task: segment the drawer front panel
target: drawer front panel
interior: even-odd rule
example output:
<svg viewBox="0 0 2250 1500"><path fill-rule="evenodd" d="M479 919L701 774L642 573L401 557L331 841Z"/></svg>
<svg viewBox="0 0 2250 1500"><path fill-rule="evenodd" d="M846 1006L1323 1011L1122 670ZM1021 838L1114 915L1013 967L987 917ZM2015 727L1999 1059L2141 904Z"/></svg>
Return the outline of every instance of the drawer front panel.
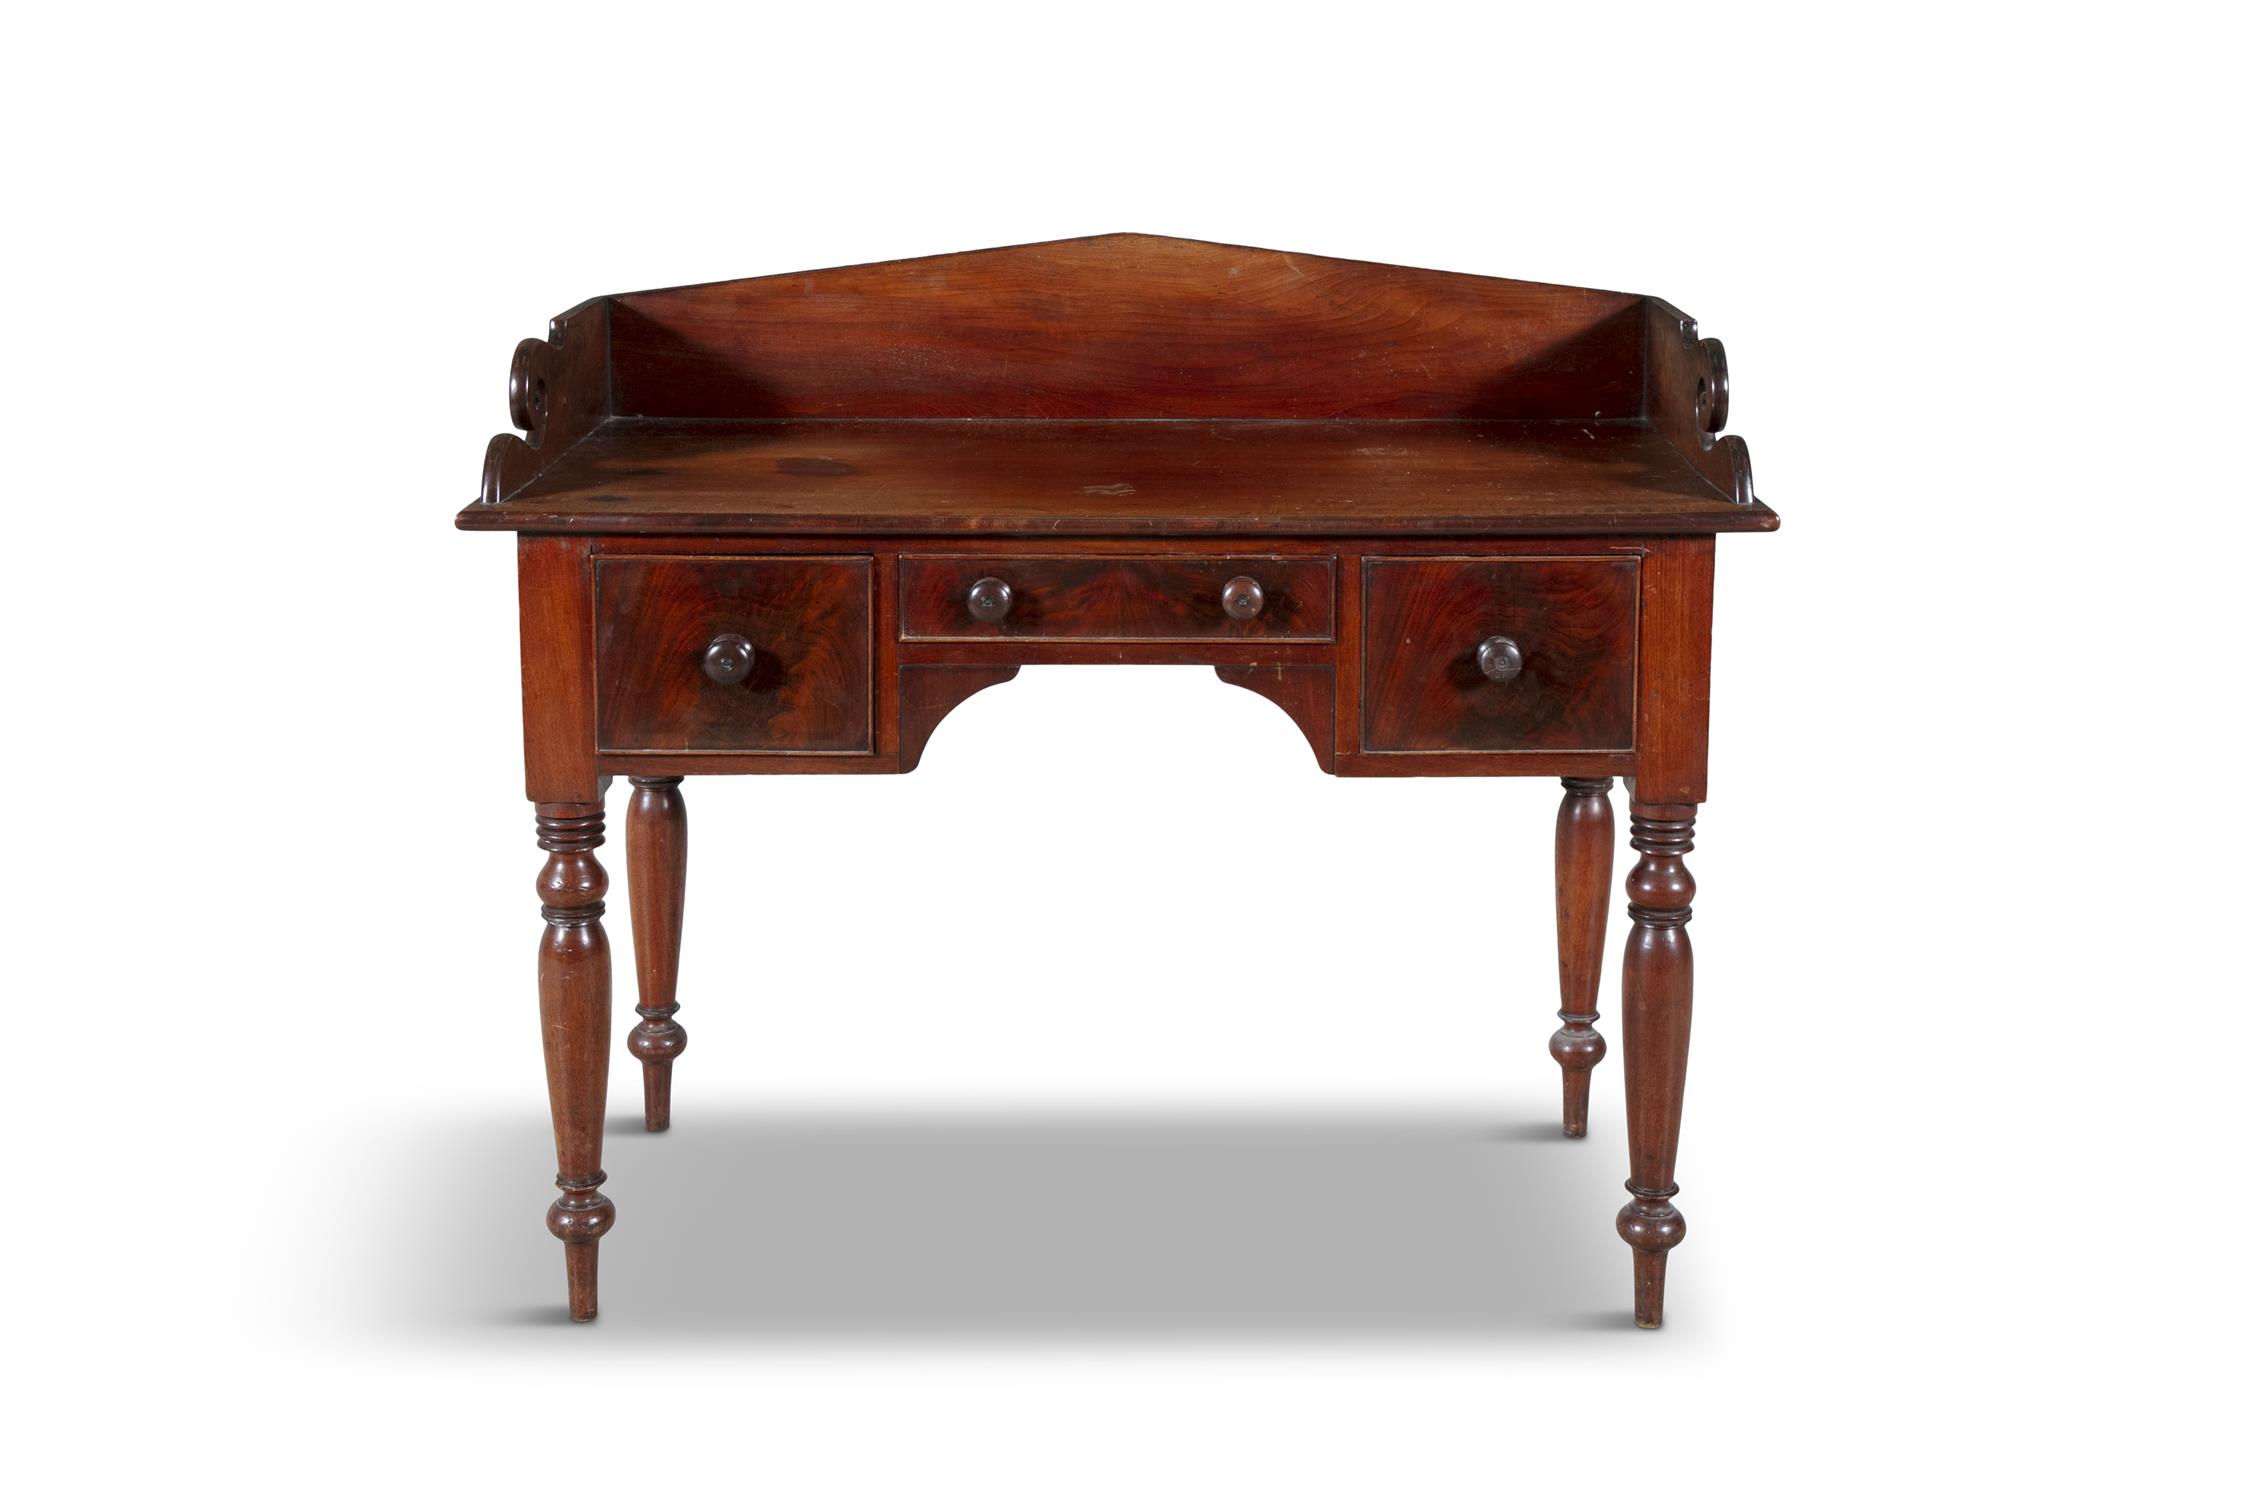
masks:
<svg viewBox="0 0 2250 1500"><path fill-rule="evenodd" d="M1364 565L1362 748L1367 752L1625 751L1634 747L1639 563L1633 558L1522 558L1505 559L1367 559ZM1495 646L1480 663L1480 647L1497 637L1515 647Z"/></svg>
<svg viewBox="0 0 2250 1500"><path fill-rule="evenodd" d="M605 751L864 753L872 752L872 567L869 558L731 558L602 558L595 565L595 620L600 746ZM706 656L724 636L748 643L725 642L707 670Z"/></svg>
<svg viewBox="0 0 2250 1500"><path fill-rule="evenodd" d="M1263 640L1329 640L1333 635L1335 587L1333 559L1256 556L1180 558L1136 557L906 556L900 564L901 618L905 639L962 640L1022 638L1094 641ZM971 591L987 578L1005 585L1005 610L994 619L972 611ZM1230 584L1235 587L1236 615L1227 610ZM997 594L988 590L983 601L988 611ZM1235 584L1246 578L1256 590Z"/></svg>

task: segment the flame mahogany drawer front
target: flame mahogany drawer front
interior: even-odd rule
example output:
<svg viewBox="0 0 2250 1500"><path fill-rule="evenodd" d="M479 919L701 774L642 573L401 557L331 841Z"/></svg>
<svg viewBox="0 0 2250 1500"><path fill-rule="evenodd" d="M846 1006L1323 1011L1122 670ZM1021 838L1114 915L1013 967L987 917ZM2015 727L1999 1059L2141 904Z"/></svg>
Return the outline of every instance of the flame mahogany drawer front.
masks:
<svg viewBox="0 0 2250 1500"><path fill-rule="evenodd" d="M721 559L601 558L595 563L595 642L599 745L604 751L686 751L710 753L872 753L872 567L869 557L726 558Z"/></svg>
<svg viewBox="0 0 2250 1500"><path fill-rule="evenodd" d="M1041 638L1099 641L1151 641L1225 639L1325 641L1334 637L1334 559L1294 557L1023 556L907 555L900 560L901 629L906 640Z"/></svg>
<svg viewBox="0 0 2250 1500"><path fill-rule="evenodd" d="M1634 746L1639 565L1635 558L1521 558L1503 559L1368 558L1364 565L1362 744L1368 752L1625 751Z"/></svg>

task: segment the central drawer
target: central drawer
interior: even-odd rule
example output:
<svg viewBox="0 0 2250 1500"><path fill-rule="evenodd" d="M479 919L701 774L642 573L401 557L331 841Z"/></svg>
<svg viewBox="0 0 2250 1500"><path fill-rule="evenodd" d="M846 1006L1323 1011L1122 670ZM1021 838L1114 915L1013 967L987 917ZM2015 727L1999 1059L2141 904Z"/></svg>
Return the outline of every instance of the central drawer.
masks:
<svg viewBox="0 0 2250 1500"><path fill-rule="evenodd" d="M907 640L963 640L1029 638L1088 641L1329 640L1334 635L1334 559L1293 557L1030 556L908 555L900 558L901 632Z"/></svg>

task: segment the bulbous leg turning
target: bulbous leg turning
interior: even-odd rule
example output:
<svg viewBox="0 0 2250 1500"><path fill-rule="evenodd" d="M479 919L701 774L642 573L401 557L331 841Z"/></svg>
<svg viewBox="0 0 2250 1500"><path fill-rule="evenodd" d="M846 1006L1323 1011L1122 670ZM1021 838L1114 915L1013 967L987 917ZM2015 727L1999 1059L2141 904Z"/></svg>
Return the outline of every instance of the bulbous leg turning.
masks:
<svg viewBox="0 0 2250 1500"><path fill-rule="evenodd" d="M687 1033L676 1020L678 969L683 926L687 843L687 824L680 777L630 777L635 790L627 817L629 895L641 1021L627 1035L627 1049L642 1065L645 1129L655 1133L669 1128L672 1064L687 1045Z"/></svg>
<svg viewBox="0 0 2250 1500"><path fill-rule="evenodd" d="M543 1045L557 1150L559 1197L547 1212L547 1226L565 1246L570 1316L588 1322L597 1314L597 1245L614 1220L614 1207L598 1190L605 1178L601 1165L610 1018L610 956L601 922L608 879L592 851L603 842L603 815L600 803L543 803L537 805L539 844L549 854L538 881L546 927L541 940L538 969Z"/></svg>
<svg viewBox="0 0 2250 1500"><path fill-rule="evenodd" d="M1667 1253L1684 1238L1685 1220L1670 1201L1678 1190L1674 1178L1692 1012L1693 958L1686 928L1696 887L1683 858L1692 849L1696 807L1633 802L1631 843L1641 856L1625 881L1632 928L1623 963L1624 1058L1632 1199L1617 1216L1618 1231L1634 1254L1636 1323L1648 1329L1662 1325Z"/></svg>
<svg viewBox="0 0 2250 1500"><path fill-rule="evenodd" d="M576 1322L592 1321L598 1313L598 1242L614 1222L614 1205L597 1189L607 1179L604 1172L596 1171L588 1179L557 1175L556 1184L562 1193L546 1213L547 1228L564 1243L570 1316Z"/></svg>
<svg viewBox="0 0 2250 1500"><path fill-rule="evenodd" d="M1564 1135L1576 1138L1586 1135L1592 1070L1606 1056L1606 1042L1592 1024L1599 1019L1597 1004L1614 856L1614 825L1609 797L1613 779L1607 778L1563 778L1564 794L1557 816L1555 839L1555 889L1562 1027L1550 1038L1550 1053L1562 1070Z"/></svg>
<svg viewBox="0 0 2250 1500"><path fill-rule="evenodd" d="M1685 1238L1685 1217L1667 1201L1677 1192L1676 1184L1661 1190L1643 1190L1629 1180L1626 1185L1635 1197L1617 1214L1617 1231L1633 1251L1635 1321L1642 1328L1662 1326L1666 1260L1668 1252Z"/></svg>

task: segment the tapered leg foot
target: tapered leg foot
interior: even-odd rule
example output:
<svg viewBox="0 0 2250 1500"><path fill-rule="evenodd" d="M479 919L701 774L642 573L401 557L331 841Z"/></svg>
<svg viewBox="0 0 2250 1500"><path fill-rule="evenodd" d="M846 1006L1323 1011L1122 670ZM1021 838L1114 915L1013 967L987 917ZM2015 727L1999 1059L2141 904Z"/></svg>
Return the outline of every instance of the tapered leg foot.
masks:
<svg viewBox="0 0 2250 1500"><path fill-rule="evenodd" d="M1667 1254L1684 1239L1685 1221L1671 1201L1678 1190L1674 1177L1688 1052L1693 990L1693 956L1686 929L1696 885L1683 860L1693 846L1695 806L1632 803L1632 844L1641 856L1625 881L1632 926L1623 963L1624 1057L1632 1199L1617 1216L1618 1233L1634 1251L1636 1323L1647 1329L1662 1325Z"/></svg>
<svg viewBox="0 0 2250 1500"><path fill-rule="evenodd" d="M1635 1299L1635 1320L1638 1328L1655 1329L1662 1327L1666 1261L1666 1252L1634 1250Z"/></svg>
<svg viewBox="0 0 2250 1500"><path fill-rule="evenodd" d="M606 1176L597 1172L591 1182L573 1186L565 1179L557 1177L564 1194L549 1208L547 1219L549 1230L564 1242L569 1310L572 1321L585 1322L594 1319L598 1311L597 1275L599 1238L608 1231L614 1218L614 1205L596 1189Z"/></svg>
<svg viewBox="0 0 2250 1500"><path fill-rule="evenodd" d="M1562 1108L1563 1134L1568 1138L1582 1138L1587 1134L1592 1066L1604 1055L1605 1046L1597 1034L1593 1035L1593 1046L1586 1046L1582 1040L1563 1028L1550 1037L1550 1051L1562 1068Z"/></svg>
<svg viewBox="0 0 2250 1500"><path fill-rule="evenodd" d="M1550 1037L1550 1052L1562 1071L1564 1135L1575 1138L1586 1135L1592 1070L1606 1056L1606 1040L1594 1030L1614 855L1614 825L1609 797L1613 778L1563 778L1564 794L1557 816L1555 839L1556 910L1562 1026Z"/></svg>
<svg viewBox="0 0 2250 1500"><path fill-rule="evenodd" d="M642 1074L644 1105L644 1129L652 1133L667 1131L670 1123L671 1070L670 1061L642 1058Z"/></svg>
<svg viewBox="0 0 2250 1500"><path fill-rule="evenodd" d="M1654 1329L1662 1325L1667 1253L1685 1238L1685 1218L1666 1201L1673 1188L1660 1197L1653 1195L1645 1197L1630 1182L1626 1185L1637 1195L1618 1215L1617 1231L1633 1250L1635 1321L1639 1327Z"/></svg>
<svg viewBox="0 0 2250 1500"><path fill-rule="evenodd" d="M598 1245L595 1241L565 1245L569 1316L573 1322L592 1322L598 1316Z"/></svg>
<svg viewBox="0 0 2250 1500"><path fill-rule="evenodd" d="M673 1061L684 1051L688 1035L676 1020L678 967L683 926L687 843L687 824L680 777L630 777L634 790L627 821L628 873L640 1020L627 1037L627 1048L642 1065L645 1129L656 1133L669 1128Z"/></svg>
<svg viewBox="0 0 2250 1500"><path fill-rule="evenodd" d="M549 854L538 881L545 921L538 964L542 1032L561 1193L546 1215L547 1228L564 1243L571 1318L590 1321L597 1312L597 1243L614 1222L614 1205L598 1190L605 1180L601 1165L610 1018L610 956L601 921L608 878L592 851L603 842L603 809L596 803L538 803L539 843Z"/></svg>

